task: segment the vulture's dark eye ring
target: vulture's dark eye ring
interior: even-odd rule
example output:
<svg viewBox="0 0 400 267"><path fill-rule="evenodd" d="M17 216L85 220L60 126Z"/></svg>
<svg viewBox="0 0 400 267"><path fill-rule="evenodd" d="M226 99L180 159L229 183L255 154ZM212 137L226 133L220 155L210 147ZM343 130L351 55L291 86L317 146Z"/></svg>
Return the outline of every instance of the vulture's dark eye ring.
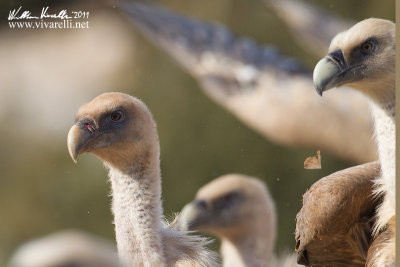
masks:
<svg viewBox="0 0 400 267"><path fill-rule="evenodd" d="M362 53L364 54L368 54L374 51L375 45L372 41L367 41L362 44L361 44L360 48Z"/></svg>
<svg viewBox="0 0 400 267"><path fill-rule="evenodd" d="M110 118L111 120L116 122L121 120L123 117L123 113L120 111L115 111L110 114Z"/></svg>

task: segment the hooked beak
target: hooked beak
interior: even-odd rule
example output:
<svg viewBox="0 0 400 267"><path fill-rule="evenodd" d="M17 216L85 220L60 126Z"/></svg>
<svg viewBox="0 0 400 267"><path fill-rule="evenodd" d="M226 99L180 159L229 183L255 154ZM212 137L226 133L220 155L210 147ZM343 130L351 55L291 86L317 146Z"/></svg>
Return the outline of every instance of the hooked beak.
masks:
<svg viewBox="0 0 400 267"><path fill-rule="evenodd" d="M184 231L188 231L199 230L198 227L202 225L202 221L207 215L206 204L204 201L200 200L193 200L193 201L185 205L178 217L177 222L177 226L179 230Z"/></svg>
<svg viewBox="0 0 400 267"><path fill-rule="evenodd" d="M77 156L87 151L88 143L95 137L99 135L99 131L94 127L92 122L85 119L86 120L79 120L76 124L72 126L68 134L67 141L68 150L71 157L74 162L77 163Z"/></svg>
<svg viewBox="0 0 400 267"><path fill-rule="evenodd" d="M317 92L322 96L322 93L325 91L343 84L346 82L343 78L349 70L353 68L349 68L344 58L342 50L338 49L329 54L318 62L314 68L313 77L314 84Z"/></svg>

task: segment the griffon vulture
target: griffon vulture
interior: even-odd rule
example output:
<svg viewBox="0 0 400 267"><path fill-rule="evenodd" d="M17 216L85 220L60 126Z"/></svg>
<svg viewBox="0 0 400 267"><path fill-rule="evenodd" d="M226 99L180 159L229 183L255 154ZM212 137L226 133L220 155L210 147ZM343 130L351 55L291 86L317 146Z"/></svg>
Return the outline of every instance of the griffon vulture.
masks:
<svg viewBox="0 0 400 267"><path fill-rule="evenodd" d="M205 239L185 233L164 225L163 220L161 198L161 185L160 164L159 160L160 152L158 135L156 125L149 110L140 100L122 93L105 93L80 107L76 116L76 123L69 131L67 141L71 157L75 162L79 154L90 152L100 159L108 170L112 189L112 209L114 218L117 246L120 259L125 266L205 266L217 266L215 255L204 247L209 242Z"/></svg>
<svg viewBox="0 0 400 267"><path fill-rule="evenodd" d="M314 71L314 82L318 93L322 95L326 90L339 86L345 85L361 92L370 99L371 108L375 124L375 134L378 147L379 160L381 165L381 174L375 178L375 195L383 195L383 202L378 208L374 231L376 235L386 227L390 227L390 233L395 233L394 223L388 225L389 220L394 220L395 212L395 26L393 22L381 19L369 18L358 23L348 30L338 34L331 42L328 55L318 62ZM380 239L386 241L381 246L383 251L388 250L384 253L380 253L380 257L387 256L386 259L378 259L388 265L395 264L394 254L395 242L388 242L392 239Z"/></svg>
<svg viewBox="0 0 400 267"><path fill-rule="evenodd" d="M59 267L63 266L95 267L121 267L119 263L117 252L115 246L109 241L104 239L79 230L64 230L27 242L18 248L11 258L7 266L10 267Z"/></svg>
<svg viewBox="0 0 400 267"><path fill-rule="evenodd" d="M212 234L221 239L221 253L223 260L223 266L230 267L242 267L271 266L282 267L297 266L295 255L289 255L278 258L273 255L273 251L276 235L276 215L274 202L266 186L258 179L244 175L238 174L229 174L220 177L212 181L199 189L194 200L185 206L178 218L178 225L185 230L198 230Z"/></svg>
<svg viewBox="0 0 400 267"><path fill-rule="evenodd" d="M359 93L349 90L331 92L329 98L320 99L312 91L313 85L311 73L296 60L282 55L273 46L260 46L250 39L235 36L225 28L219 25L210 25L191 18L179 15L163 7L135 2L121 3L120 8L144 35L173 57L183 68L196 78L207 95L230 111L243 122L272 141L289 146L302 146L328 151L344 159L361 163L376 160L376 145L371 138L373 126L372 120L368 113L368 102ZM322 125L320 121L330 121L329 125Z"/></svg>

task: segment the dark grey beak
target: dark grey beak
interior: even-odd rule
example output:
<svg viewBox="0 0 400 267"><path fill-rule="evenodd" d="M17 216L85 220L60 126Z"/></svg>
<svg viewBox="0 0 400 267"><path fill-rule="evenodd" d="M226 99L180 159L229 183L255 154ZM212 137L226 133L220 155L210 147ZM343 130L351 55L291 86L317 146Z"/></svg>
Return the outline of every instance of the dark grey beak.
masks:
<svg viewBox="0 0 400 267"><path fill-rule="evenodd" d="M207 205L205 201L201 200L193 200L193 201L187 204L182 210L178 217L178 220L177 227L179 230L188 231L198 230L198 227L202 224L202 220L206 217L208 216L207 207Z"/></svg>
<svg viewBox="0 0 400 267"><path fill-rule="evenodd" d="M314 69L313 75L313 79L316 90L321 96L323 92L330 89L338 86L342 84L341 78L345 73L348 69L347 63L344 58L342 50L339 49L332 52L322 59L317 63Z"/></svg>

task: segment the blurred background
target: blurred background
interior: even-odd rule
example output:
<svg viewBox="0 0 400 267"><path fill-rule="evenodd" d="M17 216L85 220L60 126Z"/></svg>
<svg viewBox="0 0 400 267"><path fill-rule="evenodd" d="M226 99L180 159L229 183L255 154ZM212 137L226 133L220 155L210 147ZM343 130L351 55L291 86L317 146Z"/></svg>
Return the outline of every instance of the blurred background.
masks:
<svg viewBox="0 0 400 267"><path fill-rule="evenodd" d="M83 155L76 166L69 157L66 145L66 136L79 106L105 91L121 91L141 98L150 108L158 125L161 145L161 161L164 211L166 215L180 211L185 204L193 199L198 188L220 175L233 172L259 177L268 185L276 203L279 222L277 252L294 250L295 215L300 210L302 194L318 179L335 171L354 165L322 151L322 170L303 170L304 158L315 154L315 149L284 147L276 144L251 130L228 111L215 103L200 90L198 83L166 54L151 43L119 13L117 0L112 6L93 1L13 1L1 1L0 11L6 19L10 10L19 7L37 12L44 6L56 9L90 11L89 29L47 29L37 30L10 29L5 19L1 25L0 38L0 140L0 266L4 266L15 248L27 240L65 228L77 228L114 240L114 235L110 205L110 190L105 171L99 160L90 155ZM275 45L283 54L300 59L311 71L318 59L296 44L285 25L261 0L164 0L159 2L175 11L209 22L219 22L237 35L251 37L258 43ZM368 0L309 0L310 6L317 5L343 18L358 21L371 16L394 20L394 1Z"/></svg>

